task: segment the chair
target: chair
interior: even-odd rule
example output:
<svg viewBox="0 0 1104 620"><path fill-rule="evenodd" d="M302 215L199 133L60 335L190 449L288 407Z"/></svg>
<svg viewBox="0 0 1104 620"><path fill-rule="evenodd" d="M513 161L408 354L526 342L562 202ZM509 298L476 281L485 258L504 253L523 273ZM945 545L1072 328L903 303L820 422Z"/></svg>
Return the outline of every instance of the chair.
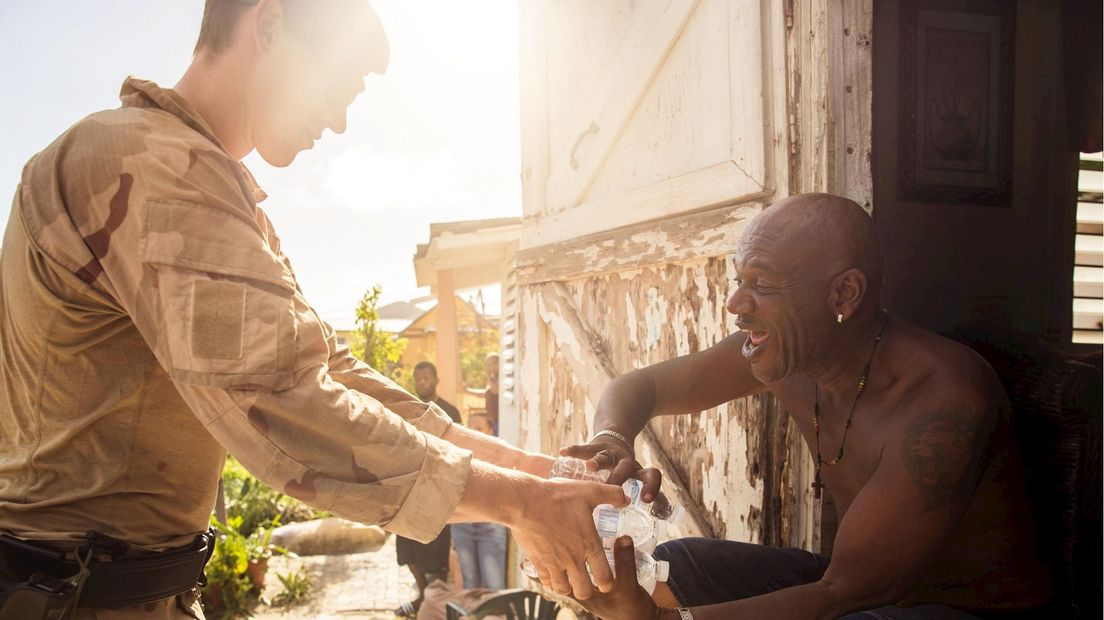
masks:
<svg viewBox="0 0 1104 620"><path fill-rule="evenodd" d="M469 611L454 602L449 602L446 607L446 620L459 620L463 618L475 620L481 619L489 615L502 615L508 620L554 620L560 610L560 605L545 599L535 592L519 589L504 591L500 594L481 603L476 609Z"/></svg>
<svg viewBox="0 0 1104 620"><path fill-rule="evenodd" d="M979 352L997 372L1011 401L1017 436L1024 462L1027 493L1033 506L1039 534L1039 553L1052 567L1055 592L1047 617L1075 619L1102 618L1102 535L1101 458L1102 376L1098 360L1079 361L1024 335L970 333L960 329L955 336Z"/></svg>

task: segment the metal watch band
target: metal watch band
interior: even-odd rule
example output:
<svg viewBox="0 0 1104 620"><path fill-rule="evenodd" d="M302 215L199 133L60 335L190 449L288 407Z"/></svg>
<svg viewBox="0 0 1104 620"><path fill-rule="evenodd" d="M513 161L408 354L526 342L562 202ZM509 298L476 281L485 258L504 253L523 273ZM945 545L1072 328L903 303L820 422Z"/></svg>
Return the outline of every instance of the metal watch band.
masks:
<svg viewBox="0 0 1104 620"><path fill-rule="evenodd" d="M621 442L628 448L629 452L635 456L633 444L624 435L612 430L601 430L594 434L591 440L592 441L602 436L609 436Z"/></svg>
<svg viewBox="0 0 1104 620"><path fill-rule="evenodd" d="M678 613L679 612L681 620L694 620L694 619L689 609L685 608L677 608Z"/></svg>

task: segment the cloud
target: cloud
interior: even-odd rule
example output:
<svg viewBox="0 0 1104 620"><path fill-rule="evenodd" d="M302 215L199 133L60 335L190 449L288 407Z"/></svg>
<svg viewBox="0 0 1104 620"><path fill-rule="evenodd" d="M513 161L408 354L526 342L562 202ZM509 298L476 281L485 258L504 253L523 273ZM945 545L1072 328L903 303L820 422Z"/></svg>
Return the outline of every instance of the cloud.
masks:
<svg viewBox="0 0 1104 620"><path fill-rule="evenodd" d="M348 149L327 162L323 186L332 203L356 210L378 213L400 209L408 212L412 210L437 210L443 208L461 208L473 204L475 197L450 150L439 149L426 156L404 151L377 151L368 146L359 146Z"/></svg>

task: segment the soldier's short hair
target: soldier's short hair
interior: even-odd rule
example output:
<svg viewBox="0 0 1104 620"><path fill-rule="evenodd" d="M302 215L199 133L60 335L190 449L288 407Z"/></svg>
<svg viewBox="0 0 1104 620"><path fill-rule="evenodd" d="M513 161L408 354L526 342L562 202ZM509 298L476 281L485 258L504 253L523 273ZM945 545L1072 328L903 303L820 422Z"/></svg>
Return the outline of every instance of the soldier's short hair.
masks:
<svg viewBox="0 0 1104 620"><path fill-rule="evenodd" d="M216 54L226 49L232 43L237 24L243 13L256 6L259 0L206 0L195 52L206 50ZM297 28L313 35L326 35L321 31L329 27L338 27L342 22L340 7L364 7L368 4L366 0L280 0L289 27Z"/></svg>

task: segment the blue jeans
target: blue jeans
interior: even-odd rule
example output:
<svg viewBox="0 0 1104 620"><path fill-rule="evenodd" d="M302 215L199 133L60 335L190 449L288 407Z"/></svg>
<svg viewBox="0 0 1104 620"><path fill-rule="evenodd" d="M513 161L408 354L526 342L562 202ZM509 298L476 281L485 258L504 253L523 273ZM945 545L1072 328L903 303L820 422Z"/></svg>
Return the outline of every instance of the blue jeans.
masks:
<svg viewBox="0 0 1104 620"><path fill-rule="evenodd" d="M701 538L684 538L665 543L656 549L655 558L671 563L667 585L682 605L691 606L707 605L757 596L785 588L818 581L828 566L829 558L799 549L770 547L732 541ZM977 620L974 616L947 606L926 604L908 608L891 606L848 614L839 620Z"/></svg>
<svg viewBox="0 0 1104 620"><path fill-rule="evenodd" d="M452 525L452 541L458 557L461 569L464 589L482 588L494 590L505 589L506 539L506 526L489 523L461 523Z"/></svg>

